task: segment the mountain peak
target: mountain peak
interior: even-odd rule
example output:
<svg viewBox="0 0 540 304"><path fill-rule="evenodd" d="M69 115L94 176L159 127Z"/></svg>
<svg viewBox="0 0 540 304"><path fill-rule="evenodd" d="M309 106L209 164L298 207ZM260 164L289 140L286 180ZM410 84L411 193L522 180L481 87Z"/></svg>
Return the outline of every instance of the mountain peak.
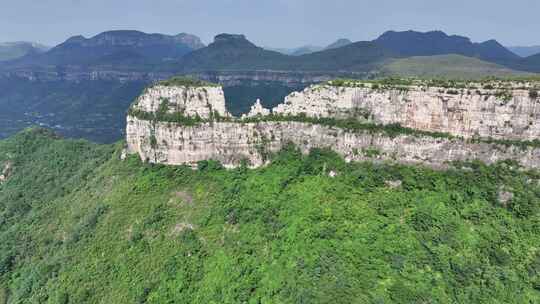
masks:
<svg viewBox="0 0 540 304"><path fill-rule="evenodd" d="M235 34L221 33L223 34L216 35L214 39L214 42L233 41L243 40L247 40L246 36L242 34Z"/></svg>
<svg viewBox="0 0 540 304"><path fill-rule="evenodd" d="M331 49L338 48L346 46L353 43L352 42L352 41L348 39L342 38L340 39L339 39L333 43L329 45L324 49L326 50Z"/></svg>
<svg viewBox="0 0 540 304"><path fill-rule="evenodd" d="M225 33L215 36L214 41L211 45L218 46L223 46L227 45L237 47L245 47L256 48L256 45L251 42L247 39L245 35L239 34L232 34Z"/></svg>
<svg viewBox="0 0 540 304"><path fill-rule="evenodd" d="M176 39L176 40L189 46L193 49L196 50L202 48L206 46L201 40L199 37L191 34L185 33L181 33L173 37Z"/></svg>

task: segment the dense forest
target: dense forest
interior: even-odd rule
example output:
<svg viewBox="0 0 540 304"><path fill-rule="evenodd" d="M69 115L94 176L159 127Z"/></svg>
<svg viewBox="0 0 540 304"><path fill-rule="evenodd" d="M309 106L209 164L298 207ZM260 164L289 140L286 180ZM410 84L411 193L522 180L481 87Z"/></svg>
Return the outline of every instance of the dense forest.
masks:
<svg viewBox="0 0 540 304"><path fill-rule="evenodd" d="M11 303L540 303L540 173L520 169L516 163L504 162L489 166L474 162L454 164L444 171L412 166L365 163L346 163L331 151L315 150L303 156L291 145L273 157L272 165L258 169L239 168L227 171L214 161L199 162L197 170L182 166L162 166L142 163L135 155L120 161L123 144L100 145L81 140L61 139L49 130L28 129L0 142L0 258L0 304Z"/></svg>

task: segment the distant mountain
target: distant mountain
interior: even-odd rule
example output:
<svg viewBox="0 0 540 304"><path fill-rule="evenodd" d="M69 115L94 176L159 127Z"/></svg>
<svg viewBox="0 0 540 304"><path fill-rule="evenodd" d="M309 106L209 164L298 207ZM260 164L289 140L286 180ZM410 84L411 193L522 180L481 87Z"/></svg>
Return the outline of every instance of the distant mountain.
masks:
<svg viewBox="0 0 540 304"><path fill-rule="evenodd" d="M382 61L396 55L391 51L387 50L371 42L357 42L346 46L308 54L296 56L285 55L280 53L263 49L250 42L244 35L221 34L215 37L215 41L207 47L193 52L185 56L180 60L179 65L185 72L215 70L275 70L298 71L364 71Z"/></svg>
<svg viewBox="0 0 540 304"><path fill-rule="evenodd" d="M278 52L285 55L296 56L304 55L307 54L323 50L324 48L319 46L305 45L307 46L303 46L296 48L282 48L264 47L266 50Z"/></svg>
<svg viewBox="0 0 540 304"><path fill-rule="evenodd" d="M312 45L307 45L296 48L277 48L265 47L265 49L278 52L287 55L295 56L299 56L313 53L325 50L342 47L348 45L352 43L349 39L340 39L335 42L325 47L318 46Z"/></svg>
<svg viewBox="0 0 540 304"><path fill-rule="evenodd" d="M5 43L0 43L0 61L4 61L16 59L24 56L30 54L37 54L42 53L48 50L48 47L37 43L31 42L7 42Z"/></svg>
<svg viewBox="0 0 540 304"><path fill-rule="evenodd" d="M533 72L538 73L540 72L540 54L536 54L525 58L523 58L516 63L514 64L514 68L525 71Z"/></svg>
<svg viewBox="0 0 540 304"><path fill-rule="evenodd" d="M540 53L540 45L536 45L538 46L519 46L507 47L509 50L518 55L522 57L527 57L538 54Z"/></svg>
<svg viewBox="0 0 540 304"><path fill-rule="evenodd" d="M102 33L88 39L82 36L77 36L70 38L63 43L42 54L34 54L28 55L10 64L13 65L103 65L155 64L168 60L177 59L190 52L205 47L198 37L184 33L174 36L159 34L146 34L141 31L111 31Z"/></svg>
<svg viewBox="0 0 540 304"><path fill-rule="evenodd" d="M349 45L353 43L351 40L347 39L340 39L335 42L327 46L325 49L326 50L343 47Z"/></svg>
<svg viewBox="0 0 540 304"><path fill-rule="evenodd" d="M274 51L269 51L257 46L248 40L244 35L228 34L220 34L215 37L214 42L204 48L194 51L180 59L178 65L180 69L187 71L224 70L251 70L277 68L287 66L289 61L292 61L292 56L288 56Z"/></svg>
<svg viewBox="0 0 540 304"><path fill-rule="evenodd" d="M472 69L478 68L477 72L483 73L486 69L485 62L495 63L509 68L532 72L540 72L536 57L522 58L510 51L494 40L474 44L469 38L454 35L450 36L441 31L421 32L409 31L401 32L389 31L372 41L364 41L353 43L347 39L340 39L323 49L311 46L297 49L289 55L259 47L248 40L244 35L224 34L217 35L213 43L205 47L197 36L182 34L174 36L159 34L148 34L136 31L108 31L91 38L76 36L44 53L30 53L21 58L1 63L2 70L13 70L33 71L41 69L50 74L84 70L88 73L89 67L93 70L105 69L111 73L118 71L148 73L179 73L221 71L257 71L330 72L334 73L347 72L379 72L378 68L387 64L392 59L446 55L454 54L478 59L482 61L468 61ZM430 61L430 66L434 65L436 61Z"/></svg>
<svg viewBox="0 0 540 304"><path fill-rule="evenodd" d="M441 31L422 32L410 31L397 32L393 31L388 31L373 41L381 46L398 53L402 57L456 54L502 64L506 64L520 59L518 56L507 49L495 40L491 40L480 43L473 43L469 38L455 35L450 36Z"/></svg>
<svg viewBox="0 0 540 304"><path fill-rule="evenodd" d="M289 55L295 56L299 56L309 54L320 51L324 49L323 47L310 45L306 45L296 49L293 53L292 53Z"/></svg>

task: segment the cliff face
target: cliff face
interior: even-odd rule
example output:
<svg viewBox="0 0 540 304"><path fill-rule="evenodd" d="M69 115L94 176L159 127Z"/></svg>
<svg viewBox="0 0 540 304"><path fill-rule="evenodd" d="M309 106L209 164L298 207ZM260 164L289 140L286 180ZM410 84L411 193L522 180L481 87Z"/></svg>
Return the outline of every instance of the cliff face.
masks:
<svg viewBox="0 0 540 304"><path fill-rule="evenodd" d="M330 148L349 161L374 160L444 167L450 162L479 160L488 163L509 159L517 161L527 168L540 168L540 148L534 145L523 145L517 146L488 143L487 138L531 140L540 138L539 113L538 100L529 96L530 88L510 89L511 95L504 97L504 103L494 90L482 90L455 93L447 89L423 87L411 87L407 90L395 88L373 88L371 84L356 87L314 86L300 93L294 93L287 97L285 102L272 110L274 116L257 101L250 112L241 119L230 117L225 108L225 101L220 88L213 87L201 88L156 86L147 90L132 107L140 112L157 113L163 101L167 100L167 113L180 113L187 118L197 116L205 120L196 123L152 120L140 115L129 115L127 121L127 141L128 153L138 154L142 159L154 163L196 165L197 161L213 159L219 161L227 167L236 167L245 159L253 167L264 165L268 160L268 155L279 150L289 143L293 143L306 153L313 148ZM434 133L406 132L399 134L389 134L382 129L343 129L335 125L319 124L316 119L294 120L303 115L314 118L328 117L338 120L351 117L362 121L389 124L398 123L413 129L450 133L459 137L442 137ZM214 120L211 111L217 111L224 119ZM467 140L466 137L478 136L486 138L482 140Z"/></svg>
<svg viewBox="0 0 540 304"><path fill-rule="evenodd" d="M209 119L213 113L217 112L220 116L229 116L225 106L225 100L224 93L221 87L207 86L201 86L197 87L191 86L171 86L157 85L147 89L145 93L138 98L136 102L132 105L132 109L149 113L156 113L161 110L171 114L174 113L181 113L186 116L192 117L197 116L204 119Z"/></svg>
<svg viewBox="0 0 540 304"><path fill-rule="evenodd" d="M480 143L467 143L457 139L447 139L406 135L391 137L380 133L356 132L348 132L338 128L299 122L266 122L248 123L224 122L205 123L200 125L179 127L175 124L162 122L155 123L130 117L128 121L127 135L129 152L139 154L142 159L149 162L175 165L184 164L195 166L198 161L213 159L220 161L225 167L235 167L241 164L242 160L247 160L252 167L258 167L265 164L268 154L278 151L289 143L293 143L305 153L314 148L330 148L349 161L373 160L412 164L422 164L435 167L445 167L448 162L480 160L487 163L510 159L518 160L523 166L530 168L540 168L540 149L527 148L523 149L517 147Z"/></svg>
<svg viewBox="0 0 540 304"><path fill-rule="evenodd" d="M284 104L279 105L273 112L285 115L303 113L310 117L338 117L349 116L371 120L376 123L383 124L397 123L405 127L427 131L448 133L466 138L477 137L489 137L497 139L532 140L540 138L540 99L531 97L529 84L520 88L508 87L497 89L451 89L438 87L412 86L393 88L350 87L320 86L313 86L300 93L294 93L287 97Z"/></svg>

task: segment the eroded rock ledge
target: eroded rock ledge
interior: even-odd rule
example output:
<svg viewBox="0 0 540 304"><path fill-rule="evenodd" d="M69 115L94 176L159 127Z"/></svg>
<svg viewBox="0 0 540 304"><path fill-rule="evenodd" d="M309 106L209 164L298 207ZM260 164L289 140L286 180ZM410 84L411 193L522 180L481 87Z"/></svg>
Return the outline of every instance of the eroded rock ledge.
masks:
<svg viewBox="0 0 540 304"><path fill-rule="evenodd" d="M198 161L212 159L220 161L227 167L236 167L245 159L253 167L265 165L270 154L279 150L289 143L293 143L306 153L313 148L330 148L349 161L374 160L444 167L450 162L479 160L488 163L511 159L528 168L540 168L540 104L535 83L501 82L461 84L455 87L437 86L424 82L407 83L341 82L313 86L302 92L290 94L282 104L269 111L256 102L251 112L241 118L234 118L226 111L222 88L207 84L184 85L181 81L173 85L157 85L147 90L134 104L127 119L127 144L129 153L138 154L143 160L155 163L196 165Z"/></svg>

